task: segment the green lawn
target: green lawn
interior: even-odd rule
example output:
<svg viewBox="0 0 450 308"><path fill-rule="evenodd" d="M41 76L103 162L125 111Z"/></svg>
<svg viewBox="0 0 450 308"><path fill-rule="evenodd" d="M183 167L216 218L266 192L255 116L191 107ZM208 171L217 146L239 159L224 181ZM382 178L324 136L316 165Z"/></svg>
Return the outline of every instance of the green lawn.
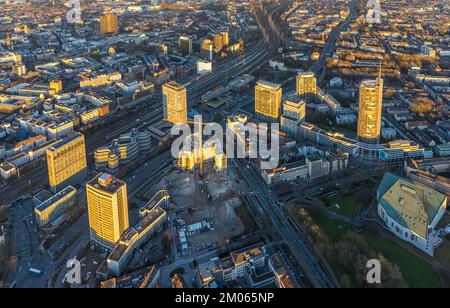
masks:
<svg viewBox="0 0 450 308"><path fill-rule="evenodd" d="M356 226L342 222L333 220L321 214L315 213L310 213L313 223L319 226L323 233L324 233L334 242L339 241L346 233L357 230ZM340 264L338 259L334 257L335 258L326 258L328 263L332 269L335 275L338 279L347 273L344 267Z"/></svg>
<svg viewBox="0 0 450 308"><path fill-rule="evenodd" d="M444 241L440 247L435 251L435 256L437 260L450 267L450 243L448 240L444 240Z"/></svg>
<svg viewBox="0 0 450 308"><path fill-rule="evenodd" d="M434 270L430 264L406 250L394 242L379 236L369 235L365 234L368 243L375 251L380 252L389 260L398 265L409 287L416 288L437 288L442 287L438 273Z"/></svg>
<svg viewBox="0 0 450 308"><path fill-rule="evenodd" d="M362 181L360 185L368 189L373 190L377 185L378 187L378 182L372 179L367 179L369 180Z"/></svg>
<svg viewBox="0 0 450 308"><path fill-rule="evenodd" d="M361 211L362 210L360 205L356 198L356 196L352 194L353 195L345 196L347 197L336 196L327 198L326 201L327 205L334 211L337 213L352 217L358 215ZM335 206L338 204L339 208Z"/></svg>
<svg viewBox="0 0 450 308"><path fill-rule="evenodd" d="M364 233L362 234L371 248L378 253L382 253L388 260L398 265L409 287L420 288L437 288L442 287L438 273L434 270L430 264L413 254L396 243L380 236ZM319 226L323 232L329 236L334 241L339 241L346 233L357 229L355 226L341 222L332 220L320 214L311 215L313 222ZM328 261L338 278L345 274L345 270L340 266L338 260L332 259ZM449 249L444 251L446 257L450 258L450 244Z"/></svg>
<svg viewBox="0 0 450 308"><path fill-rule="evenodd" d="M348 232L356 230L356 227L350 224L343 222L333 220L321 214L312 214L311 212L311 217L314 224L318 225L322 231L324 233L330 237L334 241L338 241Z"/></svg>

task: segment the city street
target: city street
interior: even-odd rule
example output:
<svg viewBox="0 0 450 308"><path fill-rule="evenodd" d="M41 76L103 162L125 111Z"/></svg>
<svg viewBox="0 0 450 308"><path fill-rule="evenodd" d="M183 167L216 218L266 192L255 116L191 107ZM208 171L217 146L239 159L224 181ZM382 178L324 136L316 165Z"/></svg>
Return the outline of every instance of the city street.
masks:
<svg viewBox="0 0 450 308"><path fill-rule="evenodd" d="M288 244L293 253L297 258L314 287L333 287L334 283L330 279L323 269L317 256L314 256L301 237L289 223L281 210L277 205L277 200L269 188L265 186L263 181L255 169L254 165L242 160L235 160L236 164L243 176L248 186L252 189L265 212L271 220L273 225L278 232Z"/></svg>

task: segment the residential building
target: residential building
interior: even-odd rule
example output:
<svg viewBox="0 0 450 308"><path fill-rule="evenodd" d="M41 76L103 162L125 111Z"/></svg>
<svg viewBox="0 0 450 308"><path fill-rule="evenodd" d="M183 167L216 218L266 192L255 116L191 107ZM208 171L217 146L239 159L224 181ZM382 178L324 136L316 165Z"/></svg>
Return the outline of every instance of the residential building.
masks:
<svg viewBox="0 0 450 308"><path fill-rule="evenodd" d="M300 288L293 274L288 267L286 262L283 257L281 253L276 253L269 257L269 262L268 262L270 270L275 274L275 281L278 288Z"/></svg>
<svg viewBox="0 0 450 308"><path fill-rule="evenodd" d="M119 277L114 277L104 281L100 282L100 288L105 289L120 289L137 288L141 289L154 288L158 283L161 277L161 268L159 264L155 264L148 267L145 267ZM95 273L99 276L104 276L103 270L108 271L107 267L102 267Z"/></svg>
<svg viewBox="0 0 450 308"><path fill-rule="evenodd" d="M329 174L330 166L329 162L325 159L316 154L306 155L306 163L308 170L308 174L310 179L314 179L319 178L325 176Z"/></svg>
<svg viewBox="0 0 450 308"><path fill-rule="evenodd" d="M421 183L449 197L450 197L450 179L444 175L450 168L450 161L447 160L444 162L435 159L418 161L411 159L407 159L404 163L404 171L407 177L416 182ZM444 167L440 167L440 165Z"/></svg>
<svg viewBox="0 0 450 308"><path fill-rule="evenodd" d="M206 163L218 164L214 166L217 171L221 171L223 167L227 167L223 165L225 163L222 156L216 158L217 154L222 154L220 153L216 153L216 148L214 143L208 144L204 144L200 147L197 148L195 144L199 138L197 133L187 136L186 140L190 140L191 144L191 149L184 149L180 151L178 155L178 159L177 163L180 170L193 171L196 165L200 165L200 169Z"/></svg>
<svg viewBox="0 0 450 308"><path fill-rule="evenodd" d="M261 169L261 174L263 178L268 185L273 185L282 183L286 183L294 181L298 179L306 179L309 177L309 173L308 167L305 161L299 161L283 165L271 170L265 170Z"/></svg>
<svg viewBox="0 0 450 308"><path fill-rule="evenodd" d="M388 127L382 129L382 135L383 139L388 140L392 140L396 138L397 136L397 132L394 128Z"/></svg>
<svg viewBox="0 0 450 308"><path fill-rule="evenodd" d="M450 156L450 144L440 144L436 146L436 152L439 157L445 157Z"/></svg>
<svg viewBox="0 0 450 308"><path fill-rule="evenodd" d="M222 37L222 39L223 47L227 47L228 46L230 42L229 37L229 32L227 31L221 31L220 33Z"/></svg>
<svg viewBox="0 0 450 308"><path fill-rule="evenodd" d="M218 172L222 171L226 171L228 167L228 160L226 154L222 153L223 154L219 154L215 155L215 164L214 166L216 171Z"/></svg>
<svg viewBox="0 0 450 308"><path fill-rule="evenodd" d="M304 73L300 73L297 75L296 84L296 89L297 95L298 95L308 103L316 102L315 101L317 93L317 81L314 73L310 72L302 72Z"/></svg>
<svg viewBox="0 0 450 308"><path fill-rule="evenodd" d="M195 166L195 164L194 153L191 151L180 151L178 157L178 164L177 162L178 167L180 170L193 171Z"/></svg>
<svg viewBox="0 0 450 308"><path fill-rule="evenodd" d="M244 277L251 271L255 271L264 268L265 264L266 256L266 251L264 246L260 244L257 244L252 246L244 248L240 250L230 253L230 257L222 263L222 267L221 271L223 275L223 280L226 282L234 281L239 278Z"/></svg>
<svg viewBox="0 0 450 308"><path fill-rule="evenodd" d="M298 124L304 120L306 115L306 103L301 97L296 95L297 96L292 96L285 100L283 104L283 114L281 117L281 131L282 131L294 137L297 137Z"/></svg>

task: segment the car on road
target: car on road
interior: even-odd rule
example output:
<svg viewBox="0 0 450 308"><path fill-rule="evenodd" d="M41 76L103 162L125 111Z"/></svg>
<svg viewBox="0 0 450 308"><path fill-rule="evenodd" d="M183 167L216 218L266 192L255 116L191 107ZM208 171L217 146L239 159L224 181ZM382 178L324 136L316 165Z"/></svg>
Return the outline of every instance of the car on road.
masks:
<svg viewBox="0 0 450 308"><path fill-rule="evenodd" d="M34 276L37 277L41 277L43 274L44 273L40 270L35 268L29 268L29 273Z"/></svg>

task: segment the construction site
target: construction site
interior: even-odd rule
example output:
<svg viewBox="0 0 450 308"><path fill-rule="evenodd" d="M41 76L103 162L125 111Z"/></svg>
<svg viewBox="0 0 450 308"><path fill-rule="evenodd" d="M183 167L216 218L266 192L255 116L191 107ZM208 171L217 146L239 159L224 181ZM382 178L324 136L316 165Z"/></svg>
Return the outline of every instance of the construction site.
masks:
<svg viewBox="0 0 450 308"><path fill-rule="evenodd" d="M243 203L238 192L234 189L232 180L227 173L208 172L203 177L196 172L177 171L168 174L158 185L166 188L170 195L171 211L173 215L173 230L179 255L188 255L206 249L213 249L227 243L231 240L248 232L254 230L255 226L249 212Z"/></svg>

